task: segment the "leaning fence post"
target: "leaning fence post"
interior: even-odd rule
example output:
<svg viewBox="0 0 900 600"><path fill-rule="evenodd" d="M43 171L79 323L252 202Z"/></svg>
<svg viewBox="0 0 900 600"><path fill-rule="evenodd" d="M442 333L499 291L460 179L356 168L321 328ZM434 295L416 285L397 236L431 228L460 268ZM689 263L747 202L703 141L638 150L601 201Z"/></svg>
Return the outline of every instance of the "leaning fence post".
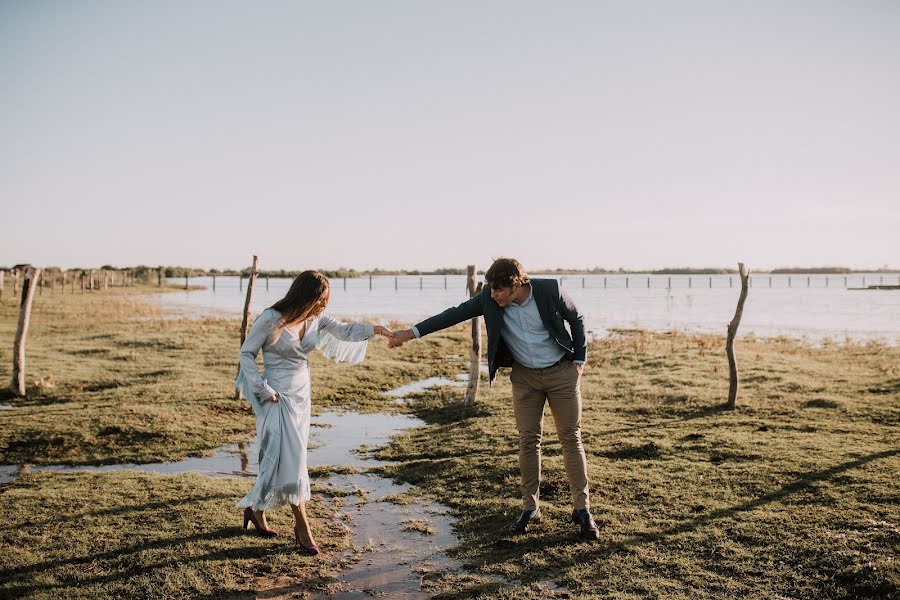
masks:
<svg viewBox="0 0 900 600"><path fill-rule="evenodd" d="M241 336L240 343L242 346L246 338L249 318L250 307L254 283L258 274L258 257L254 254L250 274L248 280L248 284L243 313L241 328L240 332ZM237 387L235 387L234 399L237 400L241 399L241 390ZM238 375L240 371L240 365L238 365Z"/></svg>
<svg viewBox="0 0 900 600"><path fill-rule="evenodd" d="M27 265L25 271L23 282L19 319L14 345L11 389L17 396L22 397L26 396L25 379L25 345L30 319L31 310L34 297L34 288L42 269Z"/></svg>
<svg viewBox="0 0 900 600"><path fill-rule="evenodd" d="M476 398L479 384L480 374L481 350L481 323L480 318L476 317L471 320L472 344L470 351L470 368L468 381L464 404L466 406L470 406L474 405ZM476 287L475 281L475 265L469 265L467 268L467 291L470 298L481 292L482 288L482 282Z"/></svg>
<svg viewBox="0 0 900 600"><path fill-rule="evenodd" d="M728 358L730 379L727 407L731 409L735 407L736 398L738 387L738 374L733 346L736 334L742 315L744 305L748 292L748 280L749 274L743 263L738 263L740 277L741 279L741 290L735 313L732 321L728 324L727 331L726 353Z"/></svg>

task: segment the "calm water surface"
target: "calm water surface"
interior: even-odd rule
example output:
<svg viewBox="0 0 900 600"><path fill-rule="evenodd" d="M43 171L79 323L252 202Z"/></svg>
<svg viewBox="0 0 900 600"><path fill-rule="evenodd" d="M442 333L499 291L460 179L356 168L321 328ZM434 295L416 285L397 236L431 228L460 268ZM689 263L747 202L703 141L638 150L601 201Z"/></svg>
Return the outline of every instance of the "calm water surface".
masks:
<svg viewBox="0 0 900 600"><path fill-rule="evenodd" d="M739 331L765 337L784 335L817 342L827 339L879 340L896 345L900 339L900 290L860 290L852 289L876 284L895 285L900 283L899 275L857 274L850 276L797 275L753 276ZM593 337L602 337L619 328L634 328L722 333L733 316L739 293L739 277L731 276L590 275L562 277L562 285L584 312L587 330ZM465 300L465 276L382 276L333 280L328 313L351 320L366 317L411 324ZM205 289L152 297L165 307L187 311L190 315L240 316L248 283L235 277L216 277L204 277L190 279L190 285L206 285ZM282 297L290 285L290 279L260 279L256 282L250 310L255 315ZM184 278L168 280L171 287L184 286Z"/></svg>

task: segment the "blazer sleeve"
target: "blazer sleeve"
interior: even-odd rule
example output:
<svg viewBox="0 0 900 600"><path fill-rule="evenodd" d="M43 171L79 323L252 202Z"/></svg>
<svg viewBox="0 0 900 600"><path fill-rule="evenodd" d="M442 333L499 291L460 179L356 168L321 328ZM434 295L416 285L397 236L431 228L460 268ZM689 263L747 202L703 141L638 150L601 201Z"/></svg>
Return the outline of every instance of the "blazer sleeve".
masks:
<svg viewBox="0 0 900 600"><path fill-rule="evenodd" d="M483 316L484 312L484 297L485 291L480 294L476 295L455 307L452 307L438 314L428 318L415 325L421 337L479 316ZM488 295L490 293L489 288L487 288Z"/></svg>
<svg viewBox="0 0 900 600"><path fill-rule="evenodd" d="M574 360L581 361L586 361L587 353L587 346L583 315L578 310L574 302L566 292L561 289L559 291L559 305L560 311L565 321L569 323L572 336L574 353Z"/></svg>

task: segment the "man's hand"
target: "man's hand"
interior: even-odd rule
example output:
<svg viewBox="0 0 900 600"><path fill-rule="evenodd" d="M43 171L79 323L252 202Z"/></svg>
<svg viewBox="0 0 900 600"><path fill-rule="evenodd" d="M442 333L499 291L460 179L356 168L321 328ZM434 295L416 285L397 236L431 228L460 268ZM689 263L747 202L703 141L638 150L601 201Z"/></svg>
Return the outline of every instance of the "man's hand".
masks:
<svg viewBox="0 0 900 600"><path fill-rule="evenodd" d="M583 363L581 364L575 364L575 367L580 377L584 374L583 373L585 365Z"/></svg>
<svg viewBox="0 0 900 600"><path fill-rule="evenodd" d="M400 347L407 342L415 338L415 336L412 329L404 329L406 330L395 331L389 339L389 347L392 348Z"/></svg>

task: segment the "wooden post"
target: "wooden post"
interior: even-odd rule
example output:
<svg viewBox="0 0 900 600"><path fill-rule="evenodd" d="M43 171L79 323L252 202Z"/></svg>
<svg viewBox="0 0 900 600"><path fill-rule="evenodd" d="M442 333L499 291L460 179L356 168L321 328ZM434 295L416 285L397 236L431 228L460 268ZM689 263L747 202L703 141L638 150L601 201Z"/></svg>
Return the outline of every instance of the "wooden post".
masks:
<svg viewBox="0 0 900 600"><path fill-rule="evenodd" d="M86 287L86 275L84 271L82 271L81 276L81 291L82 295L85 291Z"/></svg>
<svg viewBox="0 0 900 600"><path fill-rule="evenodd" d="M14 269L12 270L13 278L13 296L17 295L18 291L18 287L19 269Z"/></svg>
<svg viewBox="0 0 900 600"><path fill-rule="evenodd" d="M158 287L162 287L163 285L163 268L159 266L158 271Z"/></svg>
<svg viewBox="0 0 900 600"><path fill-rule="evenodd" d="M629 277L626 277L625 284L626 289L629 288Z"/></svg>
<svg viewBox="0 0 900 600"><path fill-rule="evenodd" d="M371 275L369 277L369 290L371 291L373 287L373 279Z"/></svg>
<svg viewBox="0 0 900 600"><path fill-rule="evenodd" d="M24 276L18 325L14 345L11 389L17 396L22 397L26 396L25 379L25 345L30 319L31 310L34 296L34 287L41 274L41 269L27 265Z"/></svg>
<svg viewBox="0 0 900 600"><path fill-rule="evenodd" d="M216 290L216 276L214 273L212 276L212 291L215 292Z"/></svg>
<svg viewBox="0 0 900 600"><path fill-rule="evenodd" d="M582 277L582 287L584 290L585 286L585 279L586 278Z"/></svg>
<svg viewBox="0 0 900 600"><path fill-rule="evenodd" d="M42 295L43 285L43 275L40 271L35 277L36 278L35 285L37 285L38 289L38 296ZM23 292L24 290L24 283L23 285Z"/></svg>
<svg viewBox="0 0 900 600"><path fill-rule="evenodd" d="M399 277L395 276L395 291L399 290L398 289L398 278Z"/></svg>
<svg viewBox="0 0 900 600"><path fill-rule="evenodd" d="M269 289L270 278L268 274L266 277L266 290L268 293Z"/></svg>
<svg viewBox="0 0 900 600"><path fill-rule="evenodd" d="M250 275L248 281L248 286L246 294L240 333L241 335L240 343L242 347L246 337L248 326L250 307L254 283L258 274L258 257L254 254ZM235 401L241 399L241 391L236 386L234 397ZM237 371L240 372L240 364Z"/></svg>
<svg viewBox="0 0 900 600"><path fill-rule="evenodd" d="M712 278L710 275L709 280L709 287L711 290L712 286Z"/></svg>
<svg viewBox="0 0 900 600"><path fill-rule="evenodd" d="M0 300L2 300L3 290L4 292L4 286L5 272L4 270L0 270Z"/></svg>
<svg viewBox="0 0 900 600"><path fill-rule="evenodd" d="M73 274L72 281L71 285L72 285L71 289L71 293L74 294L75 292L76 277L74 273Z"/></svg>
<svg viewBox="0 0 900 600"><path fill-rule="evenodd" d="M243 277L241 272L239 275L239 291L243 291Z"/></svg>
<svg viewBox="0 0 900 600"><path fill-rule="evenodd" d="M692 277L689 276L688 281L689 286L687 287L692 288Z"/></svg>
<svg viewBox="0 0 900 600"><path fill-rule="evenodd" d="M447 290L447 278L448 277L444 276L444 289Z"/></svg>
<svg viewBox="0 0 900 600"><path fill-rule="evenodd" d="M788 278L788 282L789 286L787 287L791 288L792 286L792 278L790 275Z"/></svg>
<svg viewBox="0 0 900 600"><path fill-rule="evenodd" d="M650 277L648 277L647 280L647 287L649 290L650 286Z"/></svg>
<svg viewBox="0 0 900 600"><path fill-rule="evenodd" d="M423 288L423 279L424 278L420 277L420 292Z"/></svg>
<svg viewBox="0 0 900 600"><path fill-rule="evenodd" d="M667 289L671 289L671 276L669 276L667 280Z"/></svg>
<svg viewBox="0 0 900 600"><path fill-rule="evenodd" d="M343 279L343 290L346 291L347 287L347 279L345 276Z"/></svg>
<svg viewBox="0 0 900 600"><path fill-rule="evenodd" d="M605 290L607 287L607 279L605 276L603 279L603 284Z"/></svg>
<svg viewBox="0 0 900 600"><path fill-rule="evenodd" d="M478 317L471 319L472 345L470 351L470 365L469 378L464 403L465 406L473 406L476 400L480 377L481 337L481 320ZM476 287L475 281L475 266L470 264L467 268L467 291L470 298L481 292L482 288L482 282Z"/></svg>
<svg viewBox="0 0 900 600"><path fill-rule="evenodd" d="M185 285L184 289L187 290L189 289L189 271L186 271L185 274Z"/></svg>
<svg viewBox="0 0 900 600"><path fill-rule="evenodd" d="M749 274L743 263L738 263L740 277L741 279L741 291L734 316L727 328L727 335L726 350L729 366L730 379L729 392L727 403L727 407L731 409L735 407L736 398L738 387L738 374L733 346L736 334L742 315L744 305L748 292L748 280Z"/></svg>

